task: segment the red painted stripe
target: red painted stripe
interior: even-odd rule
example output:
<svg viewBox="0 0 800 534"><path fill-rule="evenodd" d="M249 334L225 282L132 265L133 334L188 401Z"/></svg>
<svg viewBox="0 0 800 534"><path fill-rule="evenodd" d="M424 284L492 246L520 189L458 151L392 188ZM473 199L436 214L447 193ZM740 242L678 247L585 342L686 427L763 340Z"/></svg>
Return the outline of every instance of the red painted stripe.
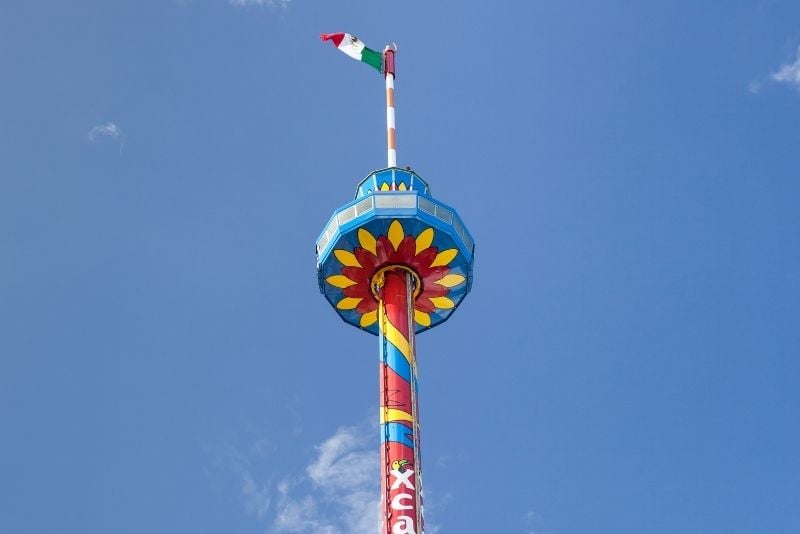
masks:
<svg viewBox="0 0 800 534"><path fill-rule="evenodd" d="M388 397L388 405L384 407L400 409L412 414L411 388L409 383L389 367L381 363L381 382L383 382L384 367L386 372L386 391L381 391L380 405L383 407L385 393Z"/></svg>
<svg viewBox="0 0 800 534"><path fill-rule="evenodd" d="M402 271L397 272L388 270L385 274L385 278L383 290L383 296L388 320L401 332L408 341L409 335L407 300L406 273Z"/></svg>

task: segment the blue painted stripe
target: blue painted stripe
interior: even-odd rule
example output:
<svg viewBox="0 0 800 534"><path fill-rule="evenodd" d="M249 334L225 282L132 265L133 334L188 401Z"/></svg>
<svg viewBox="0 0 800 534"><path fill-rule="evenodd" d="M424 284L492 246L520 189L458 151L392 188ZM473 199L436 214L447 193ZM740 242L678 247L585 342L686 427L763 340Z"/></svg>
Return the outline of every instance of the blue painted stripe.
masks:
<svg viewBox="0 0 800 534"><path fill-rule="evenodd" d="M388 429L388 441L393 442L400 443L412 448L414 447L413 432L410 428L400 423L394 422L381 424L381 443L385 443L386 439L387 427Z"/></svg>
<svg viewBox="0 0 800 534"><path fill-rule="evenodd" d="M398 349L387 340L385 343L386 351L386 356L385 360L390 369L391 369L401 377L410 383L411 381L411 367L408 361ZM381 339L380 357L382 362L384 361L384 357L383 353L384 347L384 340Z"/></svg>

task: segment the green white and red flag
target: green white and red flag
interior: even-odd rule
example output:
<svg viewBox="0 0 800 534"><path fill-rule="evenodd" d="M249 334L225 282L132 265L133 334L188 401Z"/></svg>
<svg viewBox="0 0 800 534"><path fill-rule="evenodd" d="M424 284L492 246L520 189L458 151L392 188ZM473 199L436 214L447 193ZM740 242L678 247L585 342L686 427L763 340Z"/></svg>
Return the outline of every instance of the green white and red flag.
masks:
<svg viewBox="0 0 800 534"><path fill-rule="evenodd" d="M347 33L334 33L330 34L322 34L320 37L322 41L330 41L341 51L353 58L373 67L380 72L382 72L383 66L383 56L381 53L368 48L356 37Z"/></svg>

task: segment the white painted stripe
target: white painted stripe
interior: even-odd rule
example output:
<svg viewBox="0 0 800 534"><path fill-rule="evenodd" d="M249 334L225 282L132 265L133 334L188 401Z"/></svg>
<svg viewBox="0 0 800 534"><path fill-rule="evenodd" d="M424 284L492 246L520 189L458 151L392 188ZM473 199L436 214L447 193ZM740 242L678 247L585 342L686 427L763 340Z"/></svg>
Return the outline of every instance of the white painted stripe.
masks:
<svg viewBox="0 0 800 534"><path fill-rule="evenodd" d="M387 95L387 163L388 167L397 167L397 156L395 146L396 140L395 117L395 110L393 106L388 106L388 93L394 89L394 74L386 74L385 80Z"/></svg>

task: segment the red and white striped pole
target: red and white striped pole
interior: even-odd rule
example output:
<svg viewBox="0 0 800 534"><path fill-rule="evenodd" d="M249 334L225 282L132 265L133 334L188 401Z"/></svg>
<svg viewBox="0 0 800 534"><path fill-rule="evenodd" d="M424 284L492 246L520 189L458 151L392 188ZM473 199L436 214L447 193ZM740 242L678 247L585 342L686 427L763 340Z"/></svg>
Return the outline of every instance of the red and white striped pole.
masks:
<svg viewBox="0 0 800 534"><path fill-rule="evenodd" d="M387 167L397 167L397 162L395 128L394 86L395 72L395 55L396 47L386 46L384 50L384 70L386 90L387 116Z"/></svg>

